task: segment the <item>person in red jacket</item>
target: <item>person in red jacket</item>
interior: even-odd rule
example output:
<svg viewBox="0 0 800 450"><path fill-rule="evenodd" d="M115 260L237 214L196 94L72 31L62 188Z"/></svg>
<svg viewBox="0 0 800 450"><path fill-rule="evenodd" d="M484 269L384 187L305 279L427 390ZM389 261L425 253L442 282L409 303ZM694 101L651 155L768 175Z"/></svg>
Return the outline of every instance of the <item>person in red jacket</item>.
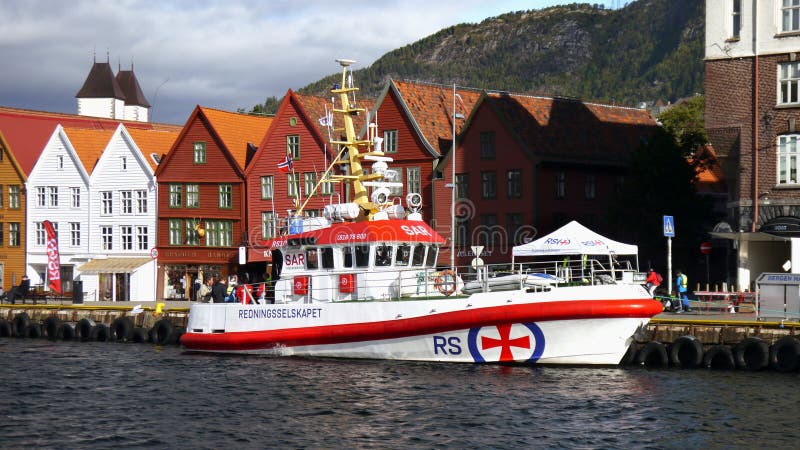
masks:
<svg viewBox="0 0 800 450"><path fill-rule="evenodd" d="M648 292L651 296L654 296L655 289L660 286L663 279L660 274L659 274L652 268L650 268L647 277L645 281Z"/></svg>

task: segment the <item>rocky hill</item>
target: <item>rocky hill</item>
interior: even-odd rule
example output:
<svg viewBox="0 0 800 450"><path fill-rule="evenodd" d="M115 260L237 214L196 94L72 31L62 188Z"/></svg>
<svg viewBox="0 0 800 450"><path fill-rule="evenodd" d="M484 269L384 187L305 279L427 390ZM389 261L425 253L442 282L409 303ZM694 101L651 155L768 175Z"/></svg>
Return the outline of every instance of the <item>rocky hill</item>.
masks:
<svg viewBox="0 0 800 450"><path fill-rule="evenodd" d="M377 96L389 78L424 81L486 89L569 97L634 106L644 101L664 100L669 101L702 92L703 84L704 0L637 0L618 10L604 9L601 5L573 4L536 10L514 12L487 19L477 24L460 24L388 53L369 67L355 72L365 95ZM300 89L301 93L326 95L339 76L335 74Z"/></svg>

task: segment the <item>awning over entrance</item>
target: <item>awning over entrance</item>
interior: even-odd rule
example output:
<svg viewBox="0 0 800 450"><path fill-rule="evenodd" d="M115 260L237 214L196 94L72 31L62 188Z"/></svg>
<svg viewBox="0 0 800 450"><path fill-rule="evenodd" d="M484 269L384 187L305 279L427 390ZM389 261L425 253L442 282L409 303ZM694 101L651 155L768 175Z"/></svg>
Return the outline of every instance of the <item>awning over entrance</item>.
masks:
<svg viewBox="0 0 800 450"><path fill-rule="evenodd" d="M713 238L726 239L741 241L757 241L761 242L772 241L789 241L790 237L784 237L762 232L711 232L710 234Z"/></svg>
<svg viewBox="0 0 800 450"><path fill-rule="evenodd" d="M83 273L130 273L152 260L151 258L108 258L104 259L94 259L79 267L78 270Z"/></svg>

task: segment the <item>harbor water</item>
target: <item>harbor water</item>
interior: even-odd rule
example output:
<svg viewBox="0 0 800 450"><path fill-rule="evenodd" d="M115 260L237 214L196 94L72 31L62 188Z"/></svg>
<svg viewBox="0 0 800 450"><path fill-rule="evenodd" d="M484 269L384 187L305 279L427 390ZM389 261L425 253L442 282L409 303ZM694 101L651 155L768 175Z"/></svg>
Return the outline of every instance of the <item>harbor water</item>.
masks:
<svg viewBox="0 0 800 450"><path fill-rule="evenodd" d="M0 448L420 448L540 448L544 447L619 448L792 448L797 445L796 406L800 398L800 376L796 373L626 368L583 368L476 365L186 354L180 347L93 342L54 342L26 339L0 339L0 377L3 386L0 401Z"/></svg>

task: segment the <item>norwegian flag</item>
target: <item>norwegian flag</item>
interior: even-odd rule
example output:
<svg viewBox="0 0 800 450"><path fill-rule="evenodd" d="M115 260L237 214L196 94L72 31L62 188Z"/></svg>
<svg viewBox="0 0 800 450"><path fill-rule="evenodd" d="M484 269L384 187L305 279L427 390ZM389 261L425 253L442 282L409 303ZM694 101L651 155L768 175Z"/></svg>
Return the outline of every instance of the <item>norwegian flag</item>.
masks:
<svg viewBox="0 0 800 450"><path fill-rule="evenodd" d="M292 161L291 156L290 154L287 154L285 160L279 163L278 164L277 166L280 172L284 173L288 173L293 170L293 165Z"/></svg>

